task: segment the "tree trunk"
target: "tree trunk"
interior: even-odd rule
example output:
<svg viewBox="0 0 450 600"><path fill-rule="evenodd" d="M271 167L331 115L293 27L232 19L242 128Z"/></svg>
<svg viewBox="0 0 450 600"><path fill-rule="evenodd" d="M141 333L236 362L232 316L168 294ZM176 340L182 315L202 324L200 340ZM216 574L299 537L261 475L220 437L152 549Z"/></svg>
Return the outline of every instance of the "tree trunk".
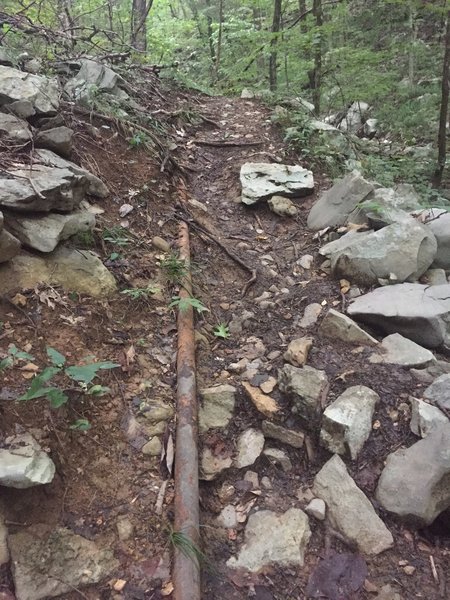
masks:
<svg viewBox="0 0 450 600"><path fill-rule="evenodd" d="M221 59L222 43L223 32L224 10L224 0L219 0L219 26L217 47L215 63L215 81L218 81L219 77L220 63Z"/></svg>
<svg viewBox="0 0 450 600"><path fill-rule="evenodd" d="M305 14L307 9L306 6L306 0L299 0L299 16L301 16ZM307 22L305 18L302 18L301 22L300 23L300 29L302 33L307 33Z"/></svg>
<svg viewBox="0 0 450 600"><path fill-rule="evenodd" d="M313 91L313 102L316 115L319 116L321 104L321 90L322 58L322 40L321 38L322 34L321 29L323 22L322 0L313 0L313 13L315 20L316 34L314 44L314 66L312 75Z"/></svg>
<svg viewBox="0 0 450 600"><path fill-rule="evenodd" d="M213 30L212 25L213 21L210 12L211 4L210 0L204 0L207 7L206 15L208 43L209 47L212 66L213 67L216 59L214 46L213 35Z"/></svg>
<svg viewBox="0 0 450 600"><path fill-rule="evenodd" d="M282 0L274 0L274 8L272 28L271 30L272 36L270 44L271 49L269 63L269 83L271 92L277 90L277 52L278 36L281 25L281 18Z"/></svg>
<svg viewBox="0 0 450 600"><path fill-rule="evenodd" d="M445 47L442 74L440 115L438 137L438 160L436 170L434 174L433 183L435 187L439 187L442 182L443 173L446 162L446 144L447 122L449 98L450 55L450 11L448 11L445 32L445 37L444 41Z"/></svg>
<svg viewBox="0 0 450 600"><path fill-rule="evenodd" d="M414 85L415 71L415 57L417 37L416 15L416 11L414 5L410 0L409 9L409 18L410 40L408 60L408 68L409 76L408 74L409 84L411 87Z"/></svg>
<svg viewBox="0 0 450 600"><path fill-rule="evenodd" d="M131 27L131 46L139 51L146 51L147 47L147 29L146 25L147 17L153 4L153 0L132 0Z"/></svg>

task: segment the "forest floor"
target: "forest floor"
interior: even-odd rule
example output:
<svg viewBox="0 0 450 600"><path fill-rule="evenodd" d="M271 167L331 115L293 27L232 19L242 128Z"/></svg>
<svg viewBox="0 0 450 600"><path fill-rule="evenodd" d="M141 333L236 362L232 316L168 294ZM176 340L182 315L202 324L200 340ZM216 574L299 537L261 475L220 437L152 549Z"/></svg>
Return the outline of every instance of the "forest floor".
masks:
<svg viewBox="0 0 450 600"><path fill-rule="evenodd" d="M269 109L257 100L202 96L163 90L168 125L177 146L174 157L184 167L185 203L180 202L180 174L160 173L160 166L144 147L133 148L122 137L102 128L100 139L89 136L87 123L77 122L77 154L83 164L95 167L112 192L108 199L97 203L104 212L98 216L95 238L84 242L99 253L123 289L146 286L151 280L163 290L150 298L132 299L124 293L102 302L44 287L0 301L1 344L13 343L33 354L40 365L45 364L45 348L51 345L74 362L88 355L122 365L101 379L113 391L107 396L72 401L67 409L51 410L44 399L20 404L13 400L27 388L28 372L16 368L5 373L0 396L3 431L30 430L56 462L57 474L50 485L23 490L2 488L0 495L10 533L37 522L51 529L62 525L113 550L120 564L110 582L68 594L64 598L156 599L170 596L170 524L172 520L173 484L166 480L168 458L152 458L141 453L127 425L143 401L159 400L174 405L175 388L176 330L175 312L167 306L176 291L164 278L158 263L165 256L151 244L154 236L162 236L175 250L179 217L190 223L195 296L210 310L196 320L198 389L228 382L237 388L235 416L227 430L212 430L200 437L200 449L208 447L215 456L234 456L238 434L250 427L259 428L264 417L242 393L242 376L228 367L242 359L261 359L260 367L249 382L255 384L276 376L289 341L306 333L314 339L307 364L326 371L330 382L327 404L351 385L367 385L381 396L374 416L376 427L356 461L346 463L352 478L371 500L386 455L413 440L407 415L397 408L420 386L405 369L368 363L369 348L351 346L316 335L318 324L302 330L299 322L310 302L343 311L346 300L338 283L320 270L319 242L306 227L306 215L319 193L331 183L315 172L316 193L298 202L299 214L295 219L280 218L262 204L250 208L240 203L239 169L244 162L303 162L284 145L281 131L271 122ZM307 443L299 450L275 441L271 445L288 453L293 469L286 472L263 455L247 469L226 469L215 480L201 483L202 548L207 560L202 576L204 600L255 598L259 600L304 600L307 582L319 561L330 553L350 551L325 523L310 519L312 534L302 568L274 569L253 577L226 568L226 560L237 553L243 541L246 517L252 508L284 511L291 507L305 508L313 478L330 456L318 443L319 429L309 429L291 413L287 399L275 388L271 395L281 406L275 422L306 433ZM402 600L445 598L450 587L450 528L444 524L418 532L379 513L396 540L393 548L375 557L366 557L368 572L365 587L346 595L345 600L375 598L384 584L391 584ZM221 341L212 331L220 323L238 322L246 310L253 313L249 326ZM215 523L222 509L231 502L244 515L236 528L226 530ZM105 240L103 231L123 224L130 237L115 244ZM67 425L79 417L88 418L93 428L86 432L72 431ZM133 534L119 538L117 523L126 518ZM169 445L175 433L173 421L164 429L164 446ZM304 270L297 261L309 253L315 260L311 269ZM198 113L208 118L191 124L179 116ZM4 568L1 591L12 590L9 572ZM118 209L126 202L133 206L124 223ZM249 267L245 269L224 251L223 245ZM247 287L252 270L257 269L257 280ZM266 304L258 298L265 292L272 294ZM415 568L412 574L405 573L405 564ZM430 556L438 574L434 577Z"/></svg>

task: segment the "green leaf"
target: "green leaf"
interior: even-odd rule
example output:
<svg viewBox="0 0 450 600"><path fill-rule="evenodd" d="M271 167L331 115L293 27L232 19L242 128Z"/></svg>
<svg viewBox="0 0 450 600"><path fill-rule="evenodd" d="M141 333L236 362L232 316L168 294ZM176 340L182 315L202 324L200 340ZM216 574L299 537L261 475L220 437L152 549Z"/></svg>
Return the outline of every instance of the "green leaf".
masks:
<svg viewBox="0 0 450 600"><path fill-rule="evenodd" d="M46 367L35 379L39 378L39 380L43 383L48 381L61 371L62 370L58 367L53 367L49 366L51 367Z"/></svg>
<svg viewBox="0 0 450 600"><path fill-rule="evenodd" d="M68 401L68 397L58 388L48 388L46 396L49 400L52 408L59 408Z"/></svg>
<svg viewBox="0 0 450 600"><path fill-rule="evenodd" d="M52 347L47 347L47 354L52 364L58 367L62 367L65 364L66 360L64 356Z"/></svg>
<svg viewBox="0 0 450 600"><path fill-rule="evenodd" d="M77 419L71 426L70 424L70 429L74 430L85 431L90 430L91 426L90 422L86 419Z"/></svg>
<svg viewBox="0 0 450 600"><path fill-rule="evenodd" d="M23 360L34 360L34 356L26 352L19 351L15 353L15 358Z"/></svg>
<svg viewBox="0 0 450 600"><path fill-rule="evenodd" d="M217 326L216 327L213 332L215 336L221 338L226 339L230 337L230 333L229 328L224 324L222 323Z"/></svg>
<svg viewBox="0 0 450 600"><path fill-rule="evenodd" d="M98 370L104 370L116 368L120 366L119 364L113 363L109 361L93 363L87 365L79 366L75 366L69 367L64 371L69 377L75 381L80 382L85 384L89 384L96 377Z"/></svg>
<svg viewBox="0 0 450 600"><path fill-rule="evenodd" d="M9 356L0 361L0 370L2 370L11 367L13 364L13 359Z"/></svg>
<svg viewBox="0 0 450 600"><path fill-rule="evenodd" d="M102 396L109 393L112 390L108 387L106 387L99 384L92 386L87 392L89 395Z"/></svg>

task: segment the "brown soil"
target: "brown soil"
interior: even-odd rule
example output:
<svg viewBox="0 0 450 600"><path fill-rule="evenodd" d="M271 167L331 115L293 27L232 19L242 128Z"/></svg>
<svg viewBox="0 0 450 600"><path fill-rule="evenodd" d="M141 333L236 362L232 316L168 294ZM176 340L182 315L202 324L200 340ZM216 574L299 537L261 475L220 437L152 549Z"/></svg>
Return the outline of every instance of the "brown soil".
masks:
<svg viewBox="0 0 450 600"><path fill-rule="evenodd" d="M183 111L173 118L165 113L166 126L178 146L173 158L183 166L188 195L207 206L207 213L190 206L188 211L180 205L177 189L179 172L160 173L160 163L144 148L133 148L114 128L101 130L101 138L92 138L88 123L77 122L77 157L106 181L112 191L109 199L97 203L105 212L99 216L94 240L73 240L76 246L89 241L115 275L121 288L141 287L151 281L161 281L157 250L150 245L153 235L160 235L175 246L177 218L190 220L196 295L210 311L198 321L198 387L226 381L239 389L235 418L229 430L209 432L200 443L233 455L238 434L249 426L257 427L263 418L243 395L239 378L226 369L240 358L251 335L262 339L267 351L284 350L291 339L301 333L296 320L311 301L342 309L340 286L316 266L310 274L295 264L302 254L316 254L319 244L305 226L307 213L316 196L329 182L316 173L317 193L299 204L300 212L295 220L279 218L262 205L250 209L239 203L239 170L242 162L303 162L285 147L279 130L270 122L270 110L255 100L198 97L165 90L165 112ZM36 435L57 464L57 474L52 484L27 490L0 489L0 499L6 508L10 533L33 523L64 526L112 548L121 565L110 581L83 591L83 598L157 599L170 590L158 561L171 550L169 539L173 494L172 481L167 485L162 515L155 514L155 504L166 473L158 458L151 459L132 447L124 435L123 418L130 412L136 414L141 402L155 397L173 404L175 385L176 320L167 303L176 290L163 282L163 293L155 298L135 301L123 294L104 302L56 291L53 307L44 300L50 289L20 291L27 303L16 307L13 296L0 301L1 350L11 343L30 350L39 366L45 363L45 347L53 346L75 363L88 356L120 363L122 368L102 374L102 383L111 387L111 394L99 398L72 396L69 408L50 410L47 401L15 402L30 382L20 369L5 370L0 394L1 436L27 429ZM221 598L304 599L308 576L329 550L349 551L327 527L311 518L312 535L303 569L275 570L251 578L228 572L225 562L242 544L245 522L232 532L216 526L214 519L226 503L224 488L234 486L233 504L256 498L256 507L283 510L293 506L305 508L298 491L307 486L330 455L318 445L318 430L292 416L286 400L276 389L272 394L282 407L276 421L308 433L311 451L279 445L289 456L295 468L287 474L263 457L248 469L269 478L273 488L254 495L243 480L246 469L226 471L219 479L201 484L202 535L207 564L203 574L203 598L210 600ZM326 402L332 401L350 385L365 384L375 390L381 398L374 417L379 423L357 461L346 463L357 484L371 498L386 455L399 447L413 443L408 416L396 408L420 387L405 369L368 364L369 349L352 347L319 337L315 326L307 332L315 338L308 364L326 371L331 385ZM368 560L368 580L378 589L390 582L405 600L416 598L436 599L448 597L449 581L450 528L444 527L417 532L380 513L395 539L395 548ZM256 314L251 331L220 341L212 333L217 323L226 323L246 309ZM128 202L135 208L126 218L133 238L126 246L113 246L102 238L103 230L120 224L119 207ZM276 308L261 309L254 299L273 285L290 288ZM124 543L117 538L117 516L128 515L135 526L134 536ZM216 233L218 238L249 267L246 271L198 228L199 222ZM197 144L195 140L256 142L260 145L214 146ZM93 427L85 433L69 429L69 424L79 417L88 418ZM269 362L266 371L274 376L283 363L282 356ZM186 121L187 115L203 114L216 123ZM128 581L121 594L111 588L118 578ZM374 594L361 590L347 598L373 599ZM257 268L257 280L242 295L253 269ZM11 577L5 569L2 589L10 589ZM262 267L261 257L270 253L274 262ZM435 560L439 581L432 576L430 556ZM416 569L413 575L405 574L403 560ZM293 275L297 284L288 287L283 280ZM166 441L175 428L171 423L163 437ZM118 252L120 257L111 261L111 252ZM81 597L75 592L64 598Z"/></svg>

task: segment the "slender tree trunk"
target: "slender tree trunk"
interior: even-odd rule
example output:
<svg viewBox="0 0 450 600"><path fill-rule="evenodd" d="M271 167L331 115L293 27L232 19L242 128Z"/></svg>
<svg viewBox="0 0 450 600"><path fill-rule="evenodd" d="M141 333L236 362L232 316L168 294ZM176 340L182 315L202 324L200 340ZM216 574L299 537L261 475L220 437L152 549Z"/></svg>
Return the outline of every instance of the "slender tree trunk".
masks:
<svg viewBox="0 0 450 600"><path fill-rule="evenodd" d="M73 49L75 45L74 33L73 26L74 26L72 14L71 15L72 1L70 0L58 0L57 4L58 8L59 17L63 30L69 35L70 39L70 47Z"/></svg>
<svg viewBox="0 0 450 600"><path fill-rule="evenodd" d="M219 26L217 47L215 65L215 80L217 81L219 78L220 63L221 59L222 45L223 30L224 12L224 0L219 0Z"/></svg>
<svg viewBox="0 0 450 600"><path fill-rule="evenodd" d="M408 58L409 84L411 87L414 85L415 69L415 56L417 35L416 16L416 12L412 2L410 0L409 9L409 17L410 39L409 54Z"/></svg>
<svg viewBox="0 0 450 600"><path fill-rule="evenodd" d="M272 35L270 45L271 49L269 63L269 83L271 92L277 90L277 54L278 36L281 25L281 18L282 0L274 0L274 7L272 27L271 31Z"/></svg>
<svg viewBox="0 0 450 600"><path fill-rule="evenodd" d="M322 61L322 43L321 36L322 34L321 29L323 22L322 0L313 0L313 12L315 19L315 24L317 31L317 35L314 44L314 65L312 77L313 81L313 102L316 115L319 116L321 107Z"/></svg>
<svg viewBox="0 0 450 600"><path fill-rule="evenodd" d="M211 4L210 0L205 1L207 8L206 20L207 22L207 32L208 42L211 60L212 65L214 68L216 58L215 53L213 37L213 30L212 25L213 21L211 15L209 11Z"/></svg>
<svg viewBox="0 0 450 600"><path fill-rule="evenodd" d="M153 0L132 0L131 27L131 46L137 50L142 51L146 51L147 47L147 30L146 23L148 15L153 4Z"/></svg>
<svg viewBox="0 0 450 600"><path fill-rule="evenodd" d="M438 141L438 160L436 170L434 176L433 183L435 187L439 187L442 182L443 173L446 162L446 143L447 123L449 99L450 54L450 12L448 10L445 31L445 37L444 41L445 47L442 73L440 118L439 122Z"/></svg>
<svg viewBox="0 0 450 600"><path fill-rule="evenodd" d="M305 14L307 9L306 6L306 0L299 0L298 5L299 3L299 16L303 15ZM300 29L302 33L307 33L307 22L305 18L304 17L301 21L300 25Z"/></svg>

